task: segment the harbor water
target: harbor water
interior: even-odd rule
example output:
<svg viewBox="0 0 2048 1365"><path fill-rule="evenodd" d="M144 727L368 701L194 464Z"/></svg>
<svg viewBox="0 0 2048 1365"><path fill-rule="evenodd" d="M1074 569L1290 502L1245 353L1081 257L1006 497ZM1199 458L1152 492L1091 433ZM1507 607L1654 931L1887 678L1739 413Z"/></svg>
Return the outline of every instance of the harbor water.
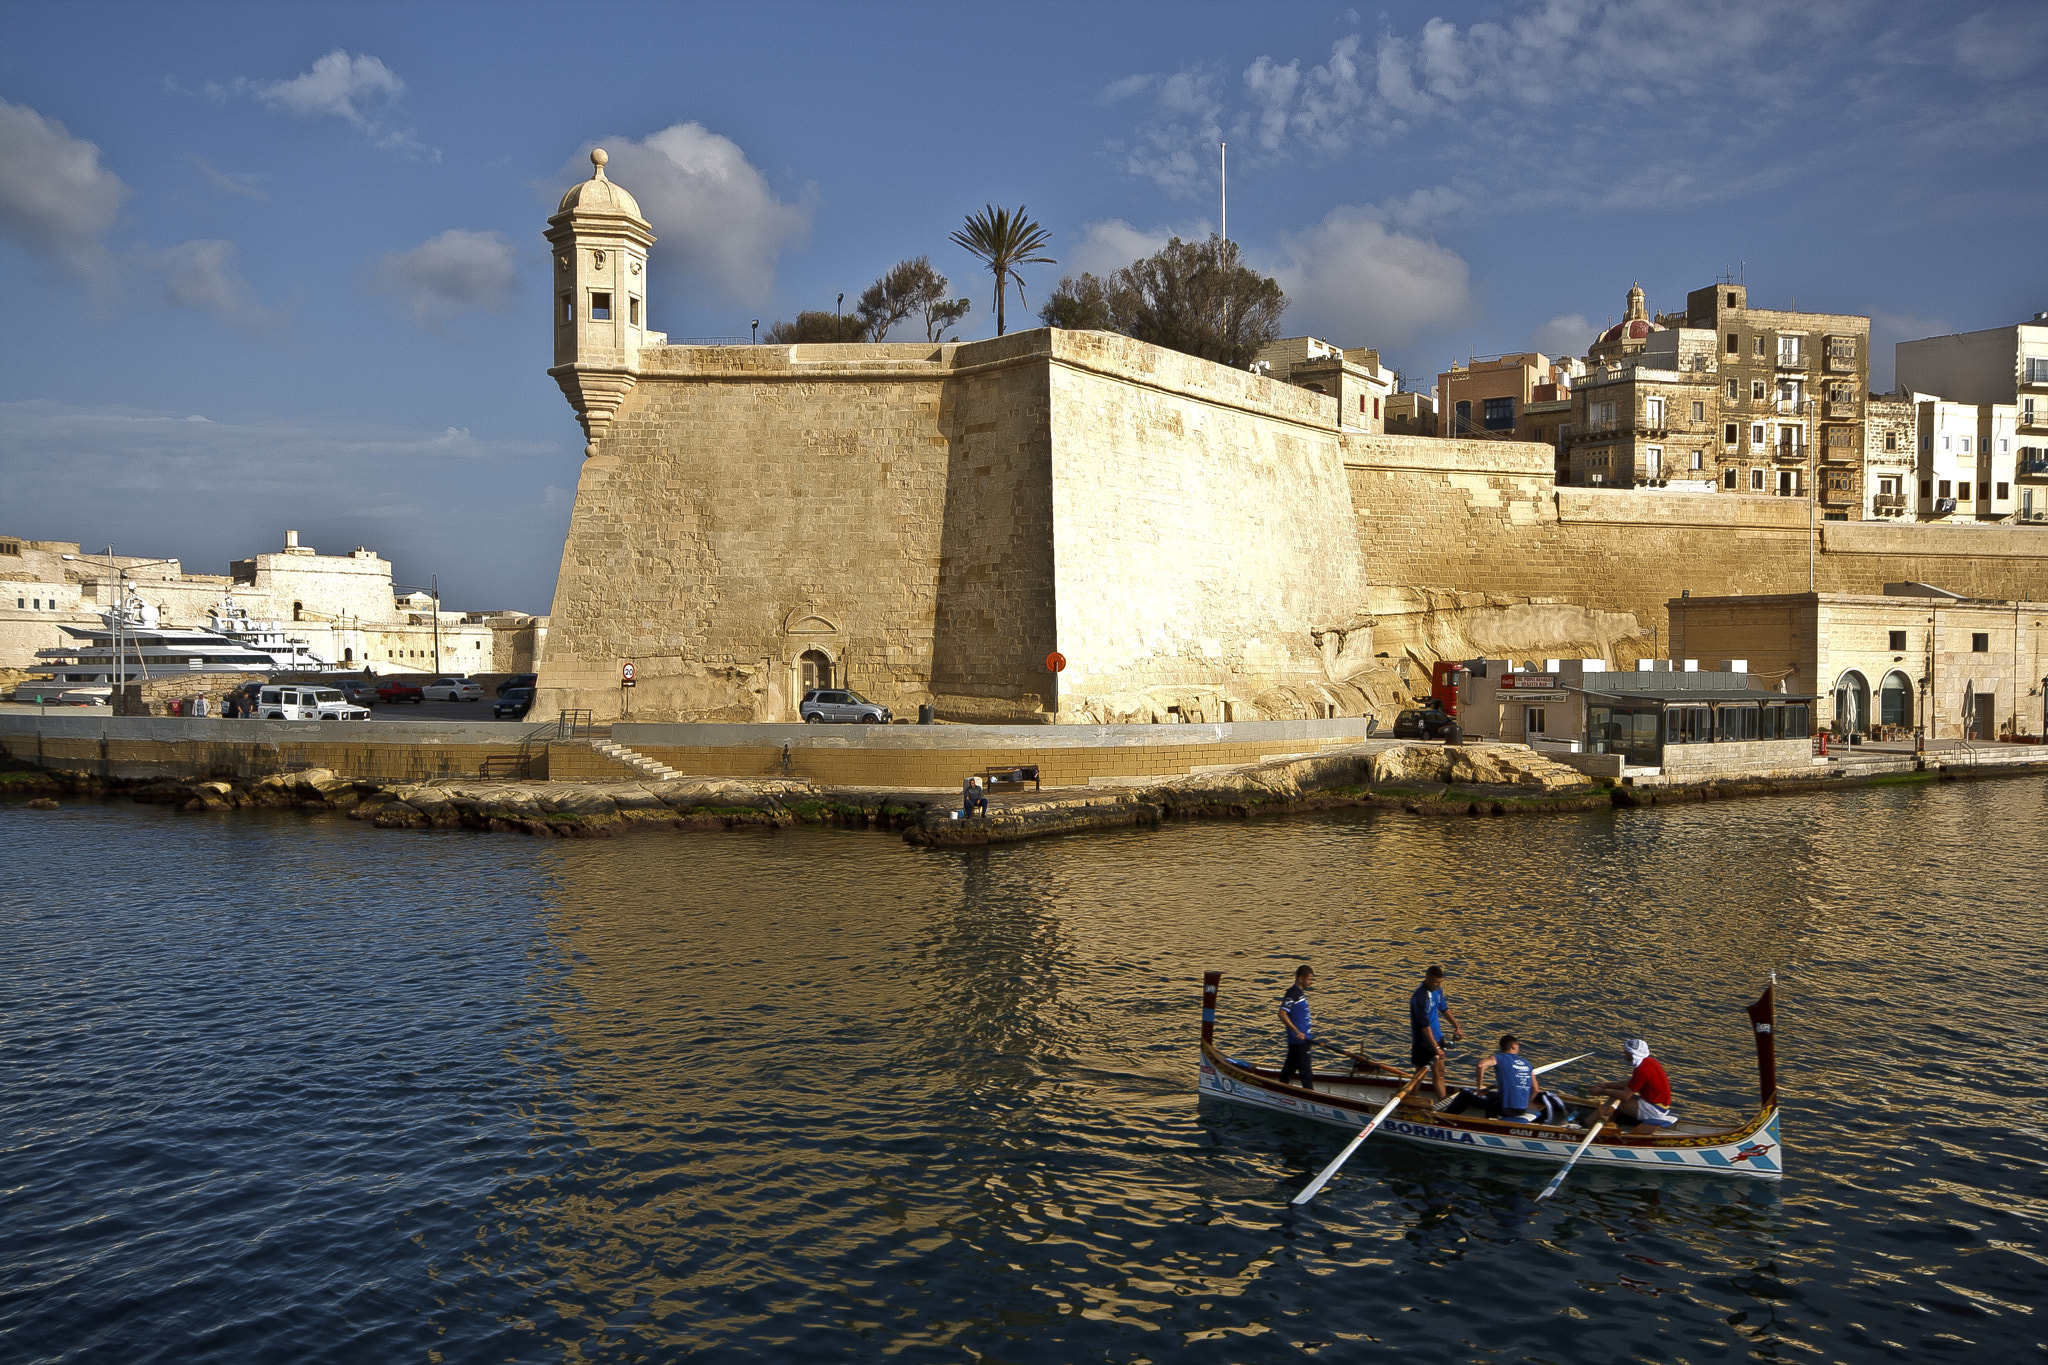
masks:
<svg viewBox="0 0 2048 1365"><path fill-rule="evenodd" d="M1969 1360L1973 1365L2048 1357L2048 986L2048 778L1545 817L1443 821L1382 812L1169 827L968 852L917 852L884 835L823 830L569 842L459 833L390 833L338 817L255 811L200 817L123 803L0 808L8 875L0 893L0 1358L18 1362L1157 1361ZM1233 1054L1279 1060L1278 996L1299 961L1315 964L1318 1031L1393 1062L1404 1059L1406 995L1439 962L1468 1041L1452 1053L1457 1078L1507 1029L1537 1062L1597 1051L1547 1079L1566 1087L1623 1073L1622 1038L1649 1038L1687 1116L1734 1115L1755 1104L1755 1056L1742 1010L1776 970L1786 1180L1581 1170L1539 1205L1549 1167L1438 1155L1377 1137L1304 1209L1287 1201L1344 1143L1340 1132L1195 1098L1201 973L1224 972L1217 1038Z"/></svg>

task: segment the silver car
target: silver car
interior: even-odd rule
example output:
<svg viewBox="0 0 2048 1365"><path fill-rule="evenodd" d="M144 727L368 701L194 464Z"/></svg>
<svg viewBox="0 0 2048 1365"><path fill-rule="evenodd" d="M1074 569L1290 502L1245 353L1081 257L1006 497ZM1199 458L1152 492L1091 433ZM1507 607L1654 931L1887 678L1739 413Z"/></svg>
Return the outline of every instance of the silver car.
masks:
<svg viewBox="0 0 2048 1365"><path fill-rule="evenodd" d="M484 695L481 685L465 677L441 677L425 684L422 689L426 700L439 700L453 702L480 701Z"/></svg>
<svg viewBox="0 0 2048 1365"><path fill-rule="evenodd" d="M886 724L892 720L889 707L873 702L852 689L819 689L807 693L800 704L799 712L805 723L831 723L836 722Z"/></svg>

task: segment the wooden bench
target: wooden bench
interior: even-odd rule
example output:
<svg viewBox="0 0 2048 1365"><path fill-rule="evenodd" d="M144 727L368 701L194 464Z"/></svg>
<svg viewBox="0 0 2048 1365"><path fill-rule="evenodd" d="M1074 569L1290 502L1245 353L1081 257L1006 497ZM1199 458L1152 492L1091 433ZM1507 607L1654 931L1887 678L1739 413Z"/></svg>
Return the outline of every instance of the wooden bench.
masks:
<svg viewBox="0 0 2048 1365"><path fill-rule="evenodd" d="M984 770L978 774L992 793L1000 786L1019 789L1028 781L1035 790L1042 790L1039 765L1019 765L1008 767L996 767Z"/></svg>

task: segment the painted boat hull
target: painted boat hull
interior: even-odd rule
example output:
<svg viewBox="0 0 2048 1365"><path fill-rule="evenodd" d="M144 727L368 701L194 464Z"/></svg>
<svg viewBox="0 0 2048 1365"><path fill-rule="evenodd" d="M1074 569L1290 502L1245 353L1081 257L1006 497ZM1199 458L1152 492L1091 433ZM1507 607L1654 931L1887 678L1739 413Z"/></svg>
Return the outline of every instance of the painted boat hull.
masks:
<svg viewBox="0 0 2048 1365"><path fill-rule="evenodd" d="M1704 1135L1609 1137L1605 1129L1578 1164L1613 1169L1676 1171L1753 1179L1783 1178L1778 1108L1771 1104L1748 1122L1724 1131ZM1405 1142L1466 1155L1487 1155L1559 1165L1569 1159L1584 1133L1535 1125L1506 1125L1438 1114L1424 1102L1398 1108L1377 1132ZM1399 1082L1360 1081L1367 1090L1361 1099L1322 1095L1269 1081L1204 1044L1198 1087L1202 1095L1354 1131L1363 1127L1394 1092ZM1385 1085L1377 1100L1371 1099L1370 1086Z"/></svg>

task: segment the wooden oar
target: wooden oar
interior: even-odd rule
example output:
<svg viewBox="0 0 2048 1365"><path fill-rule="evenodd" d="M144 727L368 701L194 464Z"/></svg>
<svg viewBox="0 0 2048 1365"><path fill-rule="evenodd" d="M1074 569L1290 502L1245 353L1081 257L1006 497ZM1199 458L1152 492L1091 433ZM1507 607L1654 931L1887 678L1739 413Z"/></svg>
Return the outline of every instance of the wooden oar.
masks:
<svg viewBox="0 0 2048 1365"><path fill-rule="evenodd" d="M1351 1141L1291 1202L1295 1205L1305 1204L1317 1194L1356 1150L1400 1104L1431 1071L1431 1067L1426 1065L1417 1070L1407 1082Z"/></svg>
<svg viewBox="0 0 2048 1365"><path fill-rule="evenodd" d="M1597 1114L1597 1119L1563 1167L1536 1198L1538 1202L1553 1195L1560 1187L1572 1168L1591 1144L1611 1116L1611 1109L1603 1104Z"/></svg>
<svg viewBox="0 0 2048 1365"><path fill-rule="evenodd" d="M1313 1041L1315 1046L1348 1058L1356 1064L1362 1065L1378 1071L1393 1072L1395 1069L1363 1055L1317 1037Z"/></svg>
<svg viewBox="0 0 2048 1365"><path fill-rule="evenodd" d="M1587 1057L1593 1056L1595 1054L1579 1054L1578 1056L1547 1064L1543 1066L1534 1068L1532 1074L1541 1075Z"/></svg>

